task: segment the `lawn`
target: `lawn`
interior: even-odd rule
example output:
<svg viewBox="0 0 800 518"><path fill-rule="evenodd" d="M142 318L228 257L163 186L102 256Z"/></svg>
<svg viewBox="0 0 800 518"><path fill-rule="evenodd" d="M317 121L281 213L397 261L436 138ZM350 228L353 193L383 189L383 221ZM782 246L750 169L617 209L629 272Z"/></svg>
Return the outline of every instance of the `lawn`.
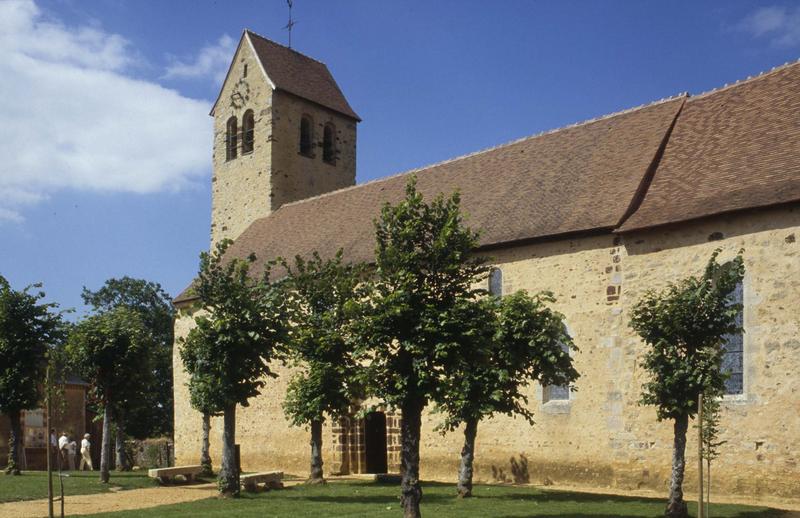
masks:
<svg viewBox="0 0 800 518"><path fill-rule="evenodd" d="M111 472L110 484L100 484L98 472L85 472L72 471L65 472L64 483L64 495L77 495L106 492L117 488L123 490L147 487L154 487L155 481L147 477L146 472L131 472L123 473ZM47 473L40 471L27 471L19 476L5 476L0 473L0 503L7 502L47 498ZM54 473L53 480L54 495L58 496L60 491L57 473Z"/></svg>
<svg viewBox="0 0 800 518"><path fill-rule="evenodd" d="M399 486L364 482L336 481L323 486L297 486L278 491L247 494L236 500L220 500L215 498L142 510L90 515L94 518L123 518L149 516L168 517L188 516L225 517L395 517L402 515L399 504ZM474 498L461 500L454 497L455 488L448 484L425 483L422 511L425 516L440 518L469 516L474 517L512 518L531 517L662 517L665 503L661 500L544 490L530 487L476 485ZM766 508L731 505L712 505L711 516L715 518L761 518L786 516L783 512Z"/></svg>

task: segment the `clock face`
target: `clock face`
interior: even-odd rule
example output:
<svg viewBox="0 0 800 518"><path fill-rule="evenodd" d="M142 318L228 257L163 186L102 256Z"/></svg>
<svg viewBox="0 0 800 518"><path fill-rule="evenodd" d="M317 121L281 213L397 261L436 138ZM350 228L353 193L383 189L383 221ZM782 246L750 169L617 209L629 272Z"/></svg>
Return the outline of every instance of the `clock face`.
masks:
<svg viewBox="0 0 800 518"><path fill-rule="evenodd" d="M231 105L233 108L240 109L244 107L245 103L249 100L250 90L249 85L241 79L234 87L233 91L230 97Z"/></svg>

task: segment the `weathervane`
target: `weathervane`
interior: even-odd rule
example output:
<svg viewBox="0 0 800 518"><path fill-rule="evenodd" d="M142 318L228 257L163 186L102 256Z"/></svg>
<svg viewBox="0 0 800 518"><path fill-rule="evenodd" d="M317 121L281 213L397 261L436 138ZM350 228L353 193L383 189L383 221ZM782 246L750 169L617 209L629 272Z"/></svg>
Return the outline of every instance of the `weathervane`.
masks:
<svg viewBox="0 0 800 518"><path fill-rule="evenodd" d="M291 39L292 29L296 22L292 18L292 14L293 0L286 0L289 8L289 19L287 24L284 29L288 30L288 47L291 48L292 46Z"/></svg>

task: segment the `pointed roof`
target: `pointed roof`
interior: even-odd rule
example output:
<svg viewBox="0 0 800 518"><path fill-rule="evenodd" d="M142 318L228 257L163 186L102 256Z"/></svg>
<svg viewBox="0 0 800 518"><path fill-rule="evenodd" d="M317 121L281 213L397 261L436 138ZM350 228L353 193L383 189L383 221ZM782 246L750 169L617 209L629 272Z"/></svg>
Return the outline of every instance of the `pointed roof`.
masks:
<svg viewBox="0 0 800 518"><path fill-rule="evenodd" d="M284 91L332 110L358 121L361 120L351 107L329 70L325 64L288 47L281 45L245 28L242 38L248 40L267 76L276 90Z"/></svg>

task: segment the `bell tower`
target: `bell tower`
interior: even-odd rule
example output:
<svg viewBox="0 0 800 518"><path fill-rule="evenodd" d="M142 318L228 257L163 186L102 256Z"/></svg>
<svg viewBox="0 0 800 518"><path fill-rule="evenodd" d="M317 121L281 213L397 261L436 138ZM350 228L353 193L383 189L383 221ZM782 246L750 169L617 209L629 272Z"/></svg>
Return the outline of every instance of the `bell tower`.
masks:
<svg viewBox="0 0 800 518"><path fill-rule="evenodd" d="M236 51L219 95L211 111L214 121L212 188L211 245L225 238L235 239L255 220L269 215L282 205L354 185L356 170L356 126L360 120L345 98L325 64L245 29Z"/></svg>

